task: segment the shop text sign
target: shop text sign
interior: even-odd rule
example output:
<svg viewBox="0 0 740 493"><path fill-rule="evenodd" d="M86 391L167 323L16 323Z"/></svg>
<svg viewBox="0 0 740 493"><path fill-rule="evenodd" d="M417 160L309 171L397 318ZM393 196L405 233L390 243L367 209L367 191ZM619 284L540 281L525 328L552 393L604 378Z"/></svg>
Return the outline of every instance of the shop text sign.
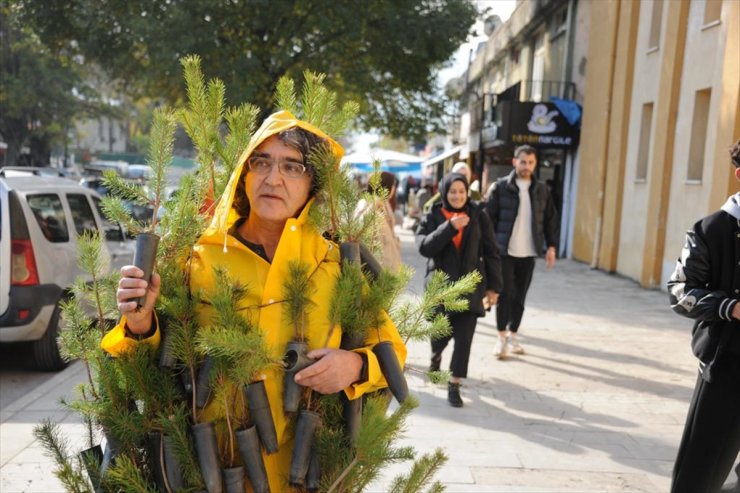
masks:
<svg viewBox="0 0 740 493"><path fill-rule="evenodd" d="M569 148L578 145L579 129L569 123L553 103L512 102L510 110L509 129L509 138L515 146L527 144L535 146Z"/></svg>

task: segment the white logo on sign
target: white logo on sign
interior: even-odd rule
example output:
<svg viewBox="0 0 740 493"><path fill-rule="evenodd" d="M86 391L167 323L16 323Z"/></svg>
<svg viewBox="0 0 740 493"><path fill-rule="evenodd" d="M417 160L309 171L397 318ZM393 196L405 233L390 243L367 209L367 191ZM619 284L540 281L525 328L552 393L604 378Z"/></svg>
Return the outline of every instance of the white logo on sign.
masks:
<svg viewBox="0 0 740 493"><path fill-rule="evenodd" d="M531 118L527 125L529 130L534 133L542 134L554 132L558 125L553 121L554 116L558 115L558 111L553 110L548 113L547 106L543 104L538 104L533 107Z"/></svg>

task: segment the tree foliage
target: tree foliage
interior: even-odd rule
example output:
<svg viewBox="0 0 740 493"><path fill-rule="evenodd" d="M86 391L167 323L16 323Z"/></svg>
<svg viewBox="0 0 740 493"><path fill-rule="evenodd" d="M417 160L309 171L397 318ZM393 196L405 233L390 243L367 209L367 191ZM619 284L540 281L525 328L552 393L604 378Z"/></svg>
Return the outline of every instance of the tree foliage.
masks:
<svg viewBox="0 0 740 493"><path fill-rule="evenodd" d="M306 70L325 73L327 86L338 93L341 101L353 99L361 102L361 122L365 128L375 128L394 136L418 137L442 124L445 101L436 85L436 73L466 38L477 14L474 4L466 0L378 0L366 2L347 0L171 0L164 2L151 2L147 0L19 0L25 21L39 32L42 40L56 49L74 47L89 61L97 63L123 84L129 93L161 98L172 105L186 98L179 76L179 59L186 54L198 54L203 62L203 70L225 82L227 100L235 107L246 100L268 111L275 106L273 92L281 76L297 78Z"/></svg>
<svg viewBox="0 0 740 493"><path fill-rule="evenodd" d="M15 165L24 145L32 149L31 164L46 164L52 146L66 137L66 132L75 117L82 114L94 114L102 108L83 78L84 67L69 50L52 51L47 48L32 29L21 21L19 4L15 0L0 3L0 93L0 136L8 145L6 163Z"/></svg>

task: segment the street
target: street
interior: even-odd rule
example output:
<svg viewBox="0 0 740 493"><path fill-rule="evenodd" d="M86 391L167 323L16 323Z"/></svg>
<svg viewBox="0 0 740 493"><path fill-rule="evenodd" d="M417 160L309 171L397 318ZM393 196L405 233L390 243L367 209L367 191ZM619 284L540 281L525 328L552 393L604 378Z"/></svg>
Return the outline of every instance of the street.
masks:
<svg viewBox="0 0 740 493"><path fill-rule="evenodd" d="M521 331L521 342L527 354L499 361L491 355L496 336L494 313L479 321L471 355L470 376L461 388L465 407L456 410L446 403L446 386L430 384L420 372L406 371L411 392L420 400L420 407L414 411L401 444L414 446L421 455L441 446L450 459L437 476L451 492L481 493L506 492L667 492L671 470L696 375L694 359L689 350L690 321L670 312L665 292L641 289L634 281L593 270L578 262L561 259L550 272L538 261ZM62 491L46 458L30 433L34 425L47 416L61 421L75 443L85 434L76 417L59 406L59 397L72 394L74 386L85 378L84 368L77 362L59 374L42 374L26 368L13 350L2 348L0 372L0 490L4 493ZM423 288L424 261L416 253L411 232L401 230L404 260L417 270L409 289L418 294ZM410 345L408 367L423 371L428 367L429 347L424 342ZM391 467L369 490L383 493L394 476L408 470L409 463ZM443 369L449 364L450 347L444 352Z"/></svg>

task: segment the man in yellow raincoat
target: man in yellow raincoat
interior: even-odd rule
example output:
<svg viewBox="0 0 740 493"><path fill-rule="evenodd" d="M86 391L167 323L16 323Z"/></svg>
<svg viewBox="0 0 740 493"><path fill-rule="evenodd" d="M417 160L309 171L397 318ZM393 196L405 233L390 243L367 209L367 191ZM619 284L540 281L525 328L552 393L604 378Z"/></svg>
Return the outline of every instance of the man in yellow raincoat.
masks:
<svg viewBox="0 0 740 493"><path fill-rule="evenodd" d="M321 143L328 144L339 160L344 153L342 147L319 129L285 111L269 116L256 133L241 158L218 204L212 222L195 246L190 265L191 290L213 291L214 285L214 268L221 267L236 281L250 288L241 306L253 324L262 331L274 358L281 359L287 343L293 336L293 327L283 314L283 285L288 276L288 262L298 260L309 267L313 308L310 312L306 337L310 351L308 356L317 361L296 375L296 382L324 394L344 391L350 400L387 386L372 348L379 340L392 341L401 365L406 359L406 349L394 325L387 316L379 331L370 331L364 347L351 351L340 350L341 330L330 331L328 311L332 291L340 272L339 248L306 222L317 185L315 176L307 160L312 147ZM117 296L118 306L123 316L121 322L107 334L102 343L103 348L114 356L128 350L140 341L159 345L160 335L154 311L160 280L155 273L149 285L142 278L144 272L133 266L122 267ZM263 456L272 492L290 491L287 481L293 443L292 428L283 412L282 398L283 370L276 367L263 375L279 443L279 453ZM209 325L213 312L205 305L198 315L202 325ZM198 419L218 419L216 407L207 406ZM134 298L146 295L144 306L137 310Z"/></svg>

